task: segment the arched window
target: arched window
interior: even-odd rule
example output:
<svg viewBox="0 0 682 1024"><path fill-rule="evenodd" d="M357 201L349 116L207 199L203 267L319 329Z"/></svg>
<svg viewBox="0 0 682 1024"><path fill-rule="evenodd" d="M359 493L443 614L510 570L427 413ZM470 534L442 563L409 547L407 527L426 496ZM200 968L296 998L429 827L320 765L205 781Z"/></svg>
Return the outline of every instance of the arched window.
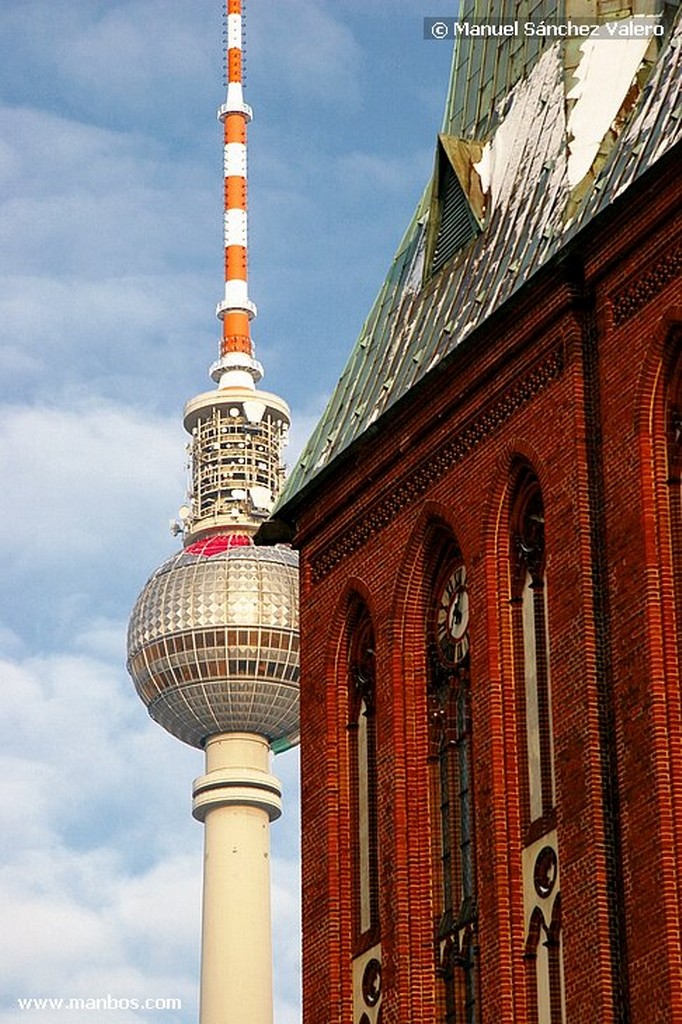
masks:
<svg viewBox="0 0 682 1024"><path fill-rule="evenodd" d="M535 965L535 984L531 986L529 994L529 1020L534 1021L544 1019L560 1022L564 1020L564 1004L561 946L561 896L558 892L553 902L550 922L546 922L542 910L536 906L531 915L526 942L525 957L526 961Z"/></svg>
<svg viewBox="0 0 682 1024"><path fill-rule="evenodd" d="M682 356L678 356L676 364L673 368L667 392L666 416L668 476L667 482L669 490L671 535L675 592L675 605L678 610L682 607ZM678 327L673 338L673 346L678 352L682 347L682 328ZM682 659L682 622L678 617L677 626L680 648L680 656Z"/></svg>
<svg viewBox="0 0 682 1024"><path fill-rule="evenodd" d="M519 473L513 507L511 532L512 594L517 676L522 685L523 761L525 765L525 777L522 781L522 799L527 837L539 836L555 825L555 785L547 607L547 586L545 556L544 506L538 480L529 468Z"/></svg>
<svg viewBox="0 0 682 1024"><path fill-rule="evenodd" d="M469 653L469 604L465 563L457 550L451 545L437 560L431 581L432 597L428 627L428 686L432 775L432 805L439 818L434 831L433 849L437 912L435 931L437 972L443 983L440 995L441 1020L447 1024L477 1024L477 917L474 850Z"/></svg>
<svg viewBox="0 0 682 1024"><path fill-rule="evenodd" d="M379 892L377 797L375 696L375 657L374 634L369 614L364 606L358 606L351 620L348 669L349 711L348 725L350 744L352 855L353 865L353 945L355 954L362 952L378 941L379 925Z"/></svg>
<svg viewBox="0 0 682 1024"><path fill-rule="evenodd" d="M525 959L527 964L528 1024L565 1024L565 998L563 978L561 928L561 907L558 840L556 830L556 793L547 593L548 588L545 533L545 510L539 482L530 467L523 467L517 475L511 508L510 535L510 573L515 675L519 726L520 786L523 826L521 857L526 928Z"/></svg>

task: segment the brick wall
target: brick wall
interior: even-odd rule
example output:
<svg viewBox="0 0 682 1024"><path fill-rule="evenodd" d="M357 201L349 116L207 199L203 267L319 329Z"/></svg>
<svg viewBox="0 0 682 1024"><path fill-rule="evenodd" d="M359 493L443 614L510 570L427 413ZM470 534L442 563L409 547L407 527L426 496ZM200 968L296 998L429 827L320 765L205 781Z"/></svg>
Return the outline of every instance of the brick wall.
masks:
<svg viewBox="0 0 682 1024"><path fill-rule="evenodd" d="M353 593L365 601L375 629L381 933L383 964L382 1024L435 1021L439 982L435 977L432 829L439 827L429 790L426 637L430 591L428 567L437 537L450 536L459 545L467 565L471 613L471 687L482 1024L528 1020L522 886L521 727L515 681L509 574L509 508L515 468L521 460L536 472L545 506L550 649L567 1019L573 1024L682 1020L680 891L682 854L682 718L675 563L670 491L670 429L666 422L666 387L679 351L680 279L669 269L675 251L675 180L668 171L583 240L566 259L537 279L420 388L418 400L402 402L382 431L356 446L353 458L317 492L295 524L302 560L302 764L304 1024L352 1021L351 875L345 621Z"/></svg>

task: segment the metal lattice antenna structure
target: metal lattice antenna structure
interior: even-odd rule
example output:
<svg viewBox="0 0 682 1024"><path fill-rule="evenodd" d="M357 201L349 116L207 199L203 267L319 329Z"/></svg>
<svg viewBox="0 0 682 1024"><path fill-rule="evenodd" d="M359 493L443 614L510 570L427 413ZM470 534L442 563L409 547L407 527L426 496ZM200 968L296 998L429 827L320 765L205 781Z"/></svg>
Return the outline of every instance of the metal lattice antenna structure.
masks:
<svg viewBox="0 0 682 1024"><path fill-rule="evenodd" d="M190 434L191 486L188 505L180 511L184 546L151 576L132 611L128 635L128 669L151 717L177 738L206 751L206 773L193 783L193 815L205 824L205 863L202 938L201 1024L227 1024L237 1017L246 1024L273 1024L269 859L269 823L281 814L281 786L270 770L270 752L288 748L298 742L299 645L298 622L298 554L284 546L256 546L252 538L273 507L283 480L281 454L290 422L288 406L281 398L256 388L264 372L254 356L250 328L257 311L248 294L247 165L246 136L252 113L242 98L242 0L227 0L227 97L217 114L224 127L225 292L216 310L223 327L219 358L210 369L218 389L194 397L185 407L184 424Z"/></svg>

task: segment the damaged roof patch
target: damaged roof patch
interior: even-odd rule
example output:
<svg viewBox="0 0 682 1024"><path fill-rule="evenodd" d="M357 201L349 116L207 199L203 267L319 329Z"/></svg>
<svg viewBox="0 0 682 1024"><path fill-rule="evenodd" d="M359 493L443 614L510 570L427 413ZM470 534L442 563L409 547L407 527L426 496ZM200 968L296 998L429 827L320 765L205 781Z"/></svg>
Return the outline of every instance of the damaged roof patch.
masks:
<svg viewBox="0 0 682 1024"><path fill-rule="evenodd" d="M605 135L615 120L623 104L650 45L650 39L621 37L613 38L603 37L582 40L580 62L574 73L576 83L567 94L567 99L576 101L570 114L568 124L569 140L568 177L572 187L579 184L591 168Z"/></svg>

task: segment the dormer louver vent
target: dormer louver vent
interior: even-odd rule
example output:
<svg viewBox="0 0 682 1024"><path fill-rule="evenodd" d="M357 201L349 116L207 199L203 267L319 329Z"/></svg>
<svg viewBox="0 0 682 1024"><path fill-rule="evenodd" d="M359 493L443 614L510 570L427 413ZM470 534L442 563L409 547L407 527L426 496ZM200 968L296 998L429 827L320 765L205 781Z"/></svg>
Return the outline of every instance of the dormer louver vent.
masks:
<svg viewBox="0 0 682 1024"><path fill-rule="evenodd" d="M430 216L429 238L426 265L427 276L436 273L472 239L481 231L484 198L480 186L480 181L473 165L480 157L482 148L480 144L441 135L438 142Z"/></svg>
<svg viewBox="0 0 682 1024"><path fill-rule="evenodd" d="M440 200L440 222L432 262L432 273L436 272L470 240L478 232L479 227L472 213L466 196L452 168L446 167Z"/></svg>

